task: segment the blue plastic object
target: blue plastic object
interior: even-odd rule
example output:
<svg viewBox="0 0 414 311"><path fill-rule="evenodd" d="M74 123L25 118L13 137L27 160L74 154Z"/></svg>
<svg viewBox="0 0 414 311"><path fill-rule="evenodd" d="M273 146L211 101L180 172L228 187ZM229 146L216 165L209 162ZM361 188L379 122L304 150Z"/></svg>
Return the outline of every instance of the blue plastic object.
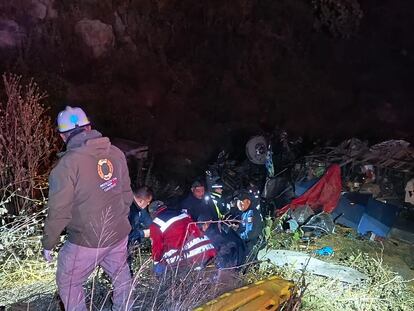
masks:
<svg viewBox="0 0 414 311"><path fill-rule="evenodd" d="M329 246L326 246L320 249L316 250L315 249L315 254L322 256L330 256L334 254L334 252L333 248Z"/></svg>
<svg viewBox="0 0 414 311"><path fill-rule="evenodd" d="M307 181L304 181L295 183L295 196L298 197L302 195L304 193L315 184L320 180L318 178Z"/></svg>
<svg viewBox="0 0 414 311"><path fill-rule="evenodd" d="M388 226L392 226L393 225L398 214L399 209L398 207L391 204L385 203L371 198L368 202L368 204L366 210L366 214L377 219L383 223Z"/></svg>
<svg viewBox="0 0 414 311"><path fill-rule="evenodd" d="M340 215L342 215L337 219L336 223L352 228L357 229L363 214L365 213L368 203L372 196L371 194L345 193L341 197L336 208L332 213L333 218L335 218Z"/></svg>
<svg viewBox="0 0 414 311"><path fill-rule="evenodd" d="M374 199L369 199L368 205L364 214L362 215L361 220L358 226L358 233L363 235L369 232L372 232L381 237L387 237L390 230L396 219L398 212L399 208L393 205L381 202Z"/></svg>
<svg viewBox="0 0 414 311"><path fill-rule="evenodd" d="M289 230L292 232L296 232L296 231L299 227L299 225L296 220L292 219L288 220L287 222L289 225Z"/></svg>

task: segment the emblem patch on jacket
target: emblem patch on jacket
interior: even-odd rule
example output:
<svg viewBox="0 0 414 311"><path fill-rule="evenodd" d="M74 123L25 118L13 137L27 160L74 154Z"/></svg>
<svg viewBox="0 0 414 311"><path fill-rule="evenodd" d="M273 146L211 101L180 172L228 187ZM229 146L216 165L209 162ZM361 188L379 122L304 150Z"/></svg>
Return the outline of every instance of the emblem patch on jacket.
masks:
<svg viewBox="0 0 414 311"><path fill-rule="evenodd" d="M100 184L100 188L105 192L109 191L117 185L117 179L116 177L112 178L114 170L112 162L108 159L100 159L98 162L97 166L97 170L99 177L105 181L104 183Z"/></svg>
<svg viewBox="0 0 414 311"><path fill-rule="evenodd" d="M113 174L113 165L109 159L101 159L98 161L97 168L98 174L100 178L106 181L110 180Z"/></svg>

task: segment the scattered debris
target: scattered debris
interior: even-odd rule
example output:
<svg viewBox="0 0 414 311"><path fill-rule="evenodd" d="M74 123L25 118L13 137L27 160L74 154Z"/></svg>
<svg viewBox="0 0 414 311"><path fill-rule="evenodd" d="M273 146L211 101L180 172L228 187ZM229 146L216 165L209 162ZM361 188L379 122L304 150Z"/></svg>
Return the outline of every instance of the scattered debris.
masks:
<svg viewBox="0 0 414 311"><path fill-rule="evenodd" d="M341 168L343 182L346 190L353 192L369 193L380 200L394 201L403 202L403 196L404 187L407 182L414 174L414 148L407 142L403 140L393 140L385 141L369 147L367 142L363 142L355 138L351 138L343 142L336 147L326 147L312 151L309 155L305 156L304 167L309 171L313 170L316 166L321 164L326 165L333 163L338 163Z"/></svg>
<svg viewBox="0 0 414 311"><path fill-rule="evenodd" d="M334 252L333 248L329 246L326 246L324 247L314 251L315 254L321 256L331 256L335 253Z"/></svg>
<svg viewBox="0 0 414 311"><path fill-rule="evenodd" d="M410 180L409 180L406 185L405 189L406 193L405 198L405 202L414 205L414 178Z"/></svg>
<svg viewBox="0 0 414 311"><path fill-rule="evenodd" d="M258 257L259 260L269 260L270 263L281 267L286 266L290 266L295 270L301 271L305 270L310 273L330 278L339 280L346 283L355 284L367 279L368 277L364 274L352 268L331 263L326 262L312 257L305 253L287 250L260 250ZM262 265L270 264L268 263L263 263Z"/></svg>
<svg viewBox="0 0 414 311"><path fill-rule="evenodd" d="M330 234L334 232L335 226L333 219L331 214L323 212L320 213L311 217L308 222L305 223L301 228L305 233L309 232L313 235L320 236L323 234Z"/></svg>
<svg viewBox="0 0 414 311"><path fill-rule="evenodd" d="M303 205L305 206L300 206L290 212L290 217L294 220L300 225L302 225L308 221L314 214L314 212L310 207L309 205Z"/></svg>

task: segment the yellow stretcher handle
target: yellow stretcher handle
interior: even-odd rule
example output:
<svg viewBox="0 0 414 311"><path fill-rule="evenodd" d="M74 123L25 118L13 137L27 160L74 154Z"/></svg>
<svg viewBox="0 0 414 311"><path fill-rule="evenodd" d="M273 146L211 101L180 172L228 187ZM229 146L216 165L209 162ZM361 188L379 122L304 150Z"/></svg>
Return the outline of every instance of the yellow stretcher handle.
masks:
<svg viewBox="0 0 414 311"><path fill-rule="evenodd" d="M293 282L285 280L276 276L271 277L237 289L231 292L226 293L193 310L196 311L251 311L255 310L260 311L271 311L278 310L279 306L285 302L290 298L294 284Z"/></svg>

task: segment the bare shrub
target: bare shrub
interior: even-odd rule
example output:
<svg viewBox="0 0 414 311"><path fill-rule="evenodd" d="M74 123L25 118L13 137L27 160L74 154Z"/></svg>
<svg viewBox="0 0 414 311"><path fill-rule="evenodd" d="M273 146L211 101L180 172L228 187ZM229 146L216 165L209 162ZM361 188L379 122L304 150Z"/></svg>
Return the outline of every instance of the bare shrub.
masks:
<svg viewBox="0 0 414 311"><path fill-rule="evenodd" d="M45 185L45 176L50 168L51 155L57 151L57 140L50 117L46 115L46 109L42 104L42 100L46 98L47 94L41 91L36 83L32 80L26 84L22 84L22 77L6 73L3 77L5 101L0 104L0 196L7 199L2 201L10 214L18 214L36 206L38 202L31 200L39 196Z"/></svg>
<svg viewBox="0 0 414 311"><path fill-rule="evenodd" d="M316 28L326 28L329 32L331 34L336 37L348 38L355 34L359 30L360 21L363 16L363 13L358 0L312 0L314 10L316 17Z"/></svg>

